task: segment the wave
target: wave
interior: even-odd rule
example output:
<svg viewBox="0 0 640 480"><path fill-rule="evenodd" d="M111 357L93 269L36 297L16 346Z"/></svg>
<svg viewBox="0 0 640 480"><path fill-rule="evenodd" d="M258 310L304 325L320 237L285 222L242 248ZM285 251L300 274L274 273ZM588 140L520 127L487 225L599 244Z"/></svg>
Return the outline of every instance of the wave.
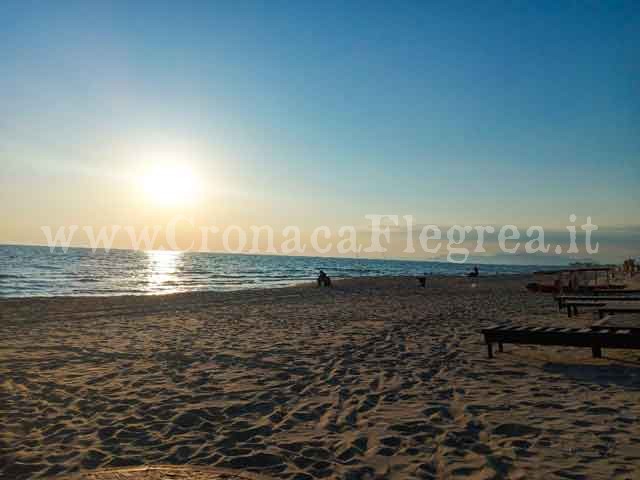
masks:
<svg viewBox="0 0 640 480"><path fill-rule="evenodd" d="M0 273L0 279L12 279L25 278L21 275L7 274L4 274Z"/></svg>

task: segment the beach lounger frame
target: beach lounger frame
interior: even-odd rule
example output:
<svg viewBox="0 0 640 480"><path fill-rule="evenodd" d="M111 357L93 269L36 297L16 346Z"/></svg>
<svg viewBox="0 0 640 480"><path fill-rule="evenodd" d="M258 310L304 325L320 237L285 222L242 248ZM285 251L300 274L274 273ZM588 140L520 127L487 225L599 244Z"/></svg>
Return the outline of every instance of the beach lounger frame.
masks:
<svg viewBox="0 0 640 480"><path fill-rule="evenodd" d="M608 304L597 308L599 318L602 319L608 315L636 313L640 313L640 305L612 305Z"/></svg>
<svg viewBox="0 0 640 480"><path fill-rule="evenodd" d="M555 327L532 327L522 326L497 325L481 330L487 347L488 357L493 359L493 345L497 343L499 352L503 352L503 344L539 345L584 347L591 348L593 357L598 358L602 357L602 348L640 349L640 328L612 327L602 325L585 328Z"/></svg>
<svg viewBox="0 0 640 480"><path fill-rule="evenodd" d="M635 302L640 301L640 296L631 296L627 297L623 296L604 296L600 297L596 296L561 296L556 298L559 311L566 307L568 318L578 314L578 307L591 307L595 308L611 306L611 302L618 302L614 305L624 304L626 302Z"/></svg>

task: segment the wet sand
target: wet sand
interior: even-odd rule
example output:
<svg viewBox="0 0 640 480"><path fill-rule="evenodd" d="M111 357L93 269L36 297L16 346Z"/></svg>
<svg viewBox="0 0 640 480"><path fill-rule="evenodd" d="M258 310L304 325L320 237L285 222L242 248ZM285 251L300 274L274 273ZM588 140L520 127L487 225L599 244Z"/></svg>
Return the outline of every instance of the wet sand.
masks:
<svg viewBox="0 0 640 480"><path fill-rule="evenodd" d="M98 468L150 464L191 464L243 470L289 479L340 478L640 478L640 351L604 350L605 359L592 359L590 349L510 346L490 361L478 330L498 321L543 325L587 325L593 321L588 312L572 320L558 312L551 296L526 292L527 277L430 278L423 290L414 279L371 279L338 281L332 290L303 286L272 290L142 297L0 300L0 479L70 477Z"/></svg>

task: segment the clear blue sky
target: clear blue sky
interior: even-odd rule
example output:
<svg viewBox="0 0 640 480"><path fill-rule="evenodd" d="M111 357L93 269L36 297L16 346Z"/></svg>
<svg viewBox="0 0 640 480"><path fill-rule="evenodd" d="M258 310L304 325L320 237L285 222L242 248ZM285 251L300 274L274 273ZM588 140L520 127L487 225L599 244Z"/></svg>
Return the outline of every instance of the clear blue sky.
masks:
<svg viewBox="0 0 640 480"><path fill-rule="evenodd" d="M163 140L198 143L204 152L197 160L198 170L243 192L243 204L280 217L308 215L316 224L362 220L364 213L414 214L422 222L491 222L563 224L570 213L593 216L596 224L640 224L640 2L473 2L35 2L4 2L0 12L0 106L0 160L3 171L0 187L14 196L40 194L41 209L55 202L60 190L42 191L62 178L80 189L84 178L99 191L112 191L100 181L127 164L119 155L126 145ZM20 213L3 198L5 217ZM109 202L85 201L97 210Z"/></svg>

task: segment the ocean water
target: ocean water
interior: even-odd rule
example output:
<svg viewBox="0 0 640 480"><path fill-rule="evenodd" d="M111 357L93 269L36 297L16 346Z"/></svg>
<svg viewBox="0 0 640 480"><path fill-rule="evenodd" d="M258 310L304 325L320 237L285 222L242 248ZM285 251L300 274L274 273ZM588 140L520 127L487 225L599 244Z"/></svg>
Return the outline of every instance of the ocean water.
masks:
<svg viewBox="0 0 640 480"><path fill-rule="evenodd" d="M59 249L51 252L48 247L0 245L0 297L114 295L139 294L155 294L213 290L218 291L287 286L295 283L315 280L320 268L333 278L370 276L435 274L462 275L470 270L471 266L444 262L277 256L224 254L190 252L112 250L108 252L79 248L70 248L66 253ZM481 274L504 274L525 273L540 269L534 266L481 265Z"/></svg>

